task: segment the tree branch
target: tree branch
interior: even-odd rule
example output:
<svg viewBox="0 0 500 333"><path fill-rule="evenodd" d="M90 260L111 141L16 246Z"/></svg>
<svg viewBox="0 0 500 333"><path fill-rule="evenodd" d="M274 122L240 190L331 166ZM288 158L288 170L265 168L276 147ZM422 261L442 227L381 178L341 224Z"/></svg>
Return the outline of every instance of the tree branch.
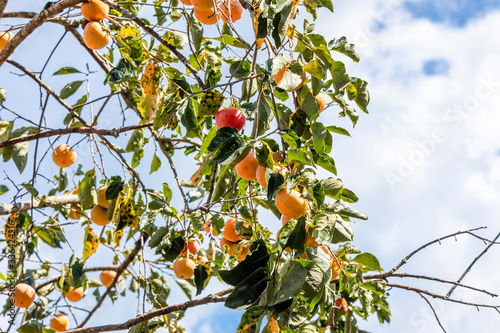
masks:
<svg viewBox="0 0 500 333"><path fill-rule="evenodd" d="M100 298L98 302L85 319L79 326L78 328L82 328L90 319L95 312L102 304L104 300L111 290L114 287L121 275L127 268L135 258L145 243L149 236L146 232L142 232L138 240L136 241L134 249L132 250L125 260L116 270L116 275L111 283L107 288L105 292ZM88 331L91 332L99 332L99 330L95 331ZM84 328L81 332L86 332ZM76 329L75 332L80 330Z"/></svg>
<svg viewBox="0 0 500 333"><path fill-rule="evenodd" d="M176 47L168 42L164 39L155 31L151 28L143 21L132 13L113 2L108 0L100 0L111 8L115 9L127 18L133 21L141 27L145 31L160 42L163 45L176 55L176 56L193 75L198 83L201 89L205 89L207 88L204 83L199 76L197 71L193 68L187 59L178 51Z"/></svg>
<svg viewBox="0 0 500 333"><path fill-rule="evenodd" d="M61 0L56 3L52 3L52 4L48 6L27 23L7 44L0 53L0 68L3 64L14 51L20 43L24 41L32 32L53 16L58 14L62 12L65 8L71 7L83 1L81 0Z"/></svg>
<svg viewBox="0 0 500 333"><path fill-rule="evenodd" d="M4 204L0 205L0 215L8 215L12 214L16 212L20 212L51 206L56 206L68 204L75 204L79 203L78 195L74 194L66 194L59 196L49 196L42 199L38 198L34 198L20 203L12 204Z"/></svg>
<svg viewBox="0 0 500 333"><path fill-rule="evenodd" d="M423 294L419 293L418 293L427 303L432 311L434 315L434 316L438 323L444 333L446 333L446 331L442 325L436 312L434 308L430 302Z"/></svg>
<svg viewBox="0 0 500 333"><path fill-rule="evenodd" d="M3 16L3 14L7 4L8 0L0 0L0 20Z"/></svg>
<svg viewBox="0 0 500 333"><path fill-rule="evenodd" d="M106 129L101 129L90 127L77 127L53 130L20 137L15 138L1 142L0 143L0 149L5 147L14 145L19 143L58 135L73 134L77 133L80 134L94 134L108 136L118 137L120 133L131 131L137 129L146 127L151 126L152 123L142 123L144 124L139 124L121 128L108 130Z"/></svg>
<svg viewBox="0 0 500 333"><path fill-rule="evenodd" d="M229 293L234 289L232 288L220 292L216 294L207 296L207 297L175 305L169 306L143 314L124 323L120 324L108 325L86 328L85 327L72 330L64 331L67 333L93 333L107 331L115 331L128 329L136 325L156 317L168 314L173 312L185 310L194 307L211 303L215 303L224 302L227 298L222 296Z"/></svg>

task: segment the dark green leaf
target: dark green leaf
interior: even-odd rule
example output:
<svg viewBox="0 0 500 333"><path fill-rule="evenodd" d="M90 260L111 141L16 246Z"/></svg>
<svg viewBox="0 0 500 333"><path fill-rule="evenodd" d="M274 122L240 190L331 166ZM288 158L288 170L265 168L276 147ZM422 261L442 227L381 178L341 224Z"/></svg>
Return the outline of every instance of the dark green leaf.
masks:
<svg viewBox="0 0 500 333"><path fill-rule="evenodd" d="M0 184L0 195L1 195L9 191L9 188L6 186L2 184Z"/></svg>
<svg viewBox="0 0 500 333"><path fill-rule="evenodd" d="M205 286L205 283L209 276L206 270L206 267L202 265L197 265L194 272L194 277L197 290L196 291L196 296L198 296L203 290Z"/></svg>
<svg viewBox="0 0 500 333"><path fill-rule="evenodd" d="M256 269L247 270L245 276L247 277L237 285L232 293L228 297L225 302L225 306L231 309L244 309L249 307L257 301L265 290L266 289L269 278L265 268L261 267ZM251 271L250 275L247 274Z"/></svg>
<svg viewBox="0 0 500 333"><path fill-rule="evenodd" d="M292 299L299 294L306 279L307 271L300 263L296 261L292 261L289 266L285 277L280 288L272 299L271 304L273 305L284 302L288 300Z"/></svg>
<svg viewBox="0 0 500 333"><path fill-rule="evenodd" d="M358 54L356 52L354 44L348 43L346 37L342 36L344 37L342 37L338 39L334 39L328 43L328 47L331 49L341 53L347 56L353 60L355 62L359 62L360 58Z"/></svg>
<svg viewBox="0 0 500 333"><path fill-rule="evenodd" d="M78 193L81 205L84 210L91 209L95 206L97 202L96 179L96 171L92 169L92 170L87 171L84 177L78 186Z"/></svg>
<svg viewBox="0 0 500 333"><path fill-rule="evenodd" d="M65 99L73 95L78 89L82 84L85 81L73 81L65 86L61 91L59 95L59 96L61 99Z"/></svg>
<svg viewBox="0 0 500 333"><path fill-rule="evenodd" d="M295 222L292 220L286 223L281 229L278 240L278 247L281 251L287 248L295 249L299 255L303 253L306 249L305 245L307 236L305 218L301 217Z"/></svg>
<svg viewBox="0 0 500 333"><path fill-rule="evenodd" d="M124 183L120 176L112 176L105 192L106 201L107 200L111 200L116 199L121 191L124 187Z"/></svg>
<svg viewBox="0 0 500 333"><path fill-rule="evenodd" d="M323 154L325 151L325 140L327 131L322 123L318 122L314 122L311 126L311 128L313 136L313 143L315 151L319 154Z"/></svg>

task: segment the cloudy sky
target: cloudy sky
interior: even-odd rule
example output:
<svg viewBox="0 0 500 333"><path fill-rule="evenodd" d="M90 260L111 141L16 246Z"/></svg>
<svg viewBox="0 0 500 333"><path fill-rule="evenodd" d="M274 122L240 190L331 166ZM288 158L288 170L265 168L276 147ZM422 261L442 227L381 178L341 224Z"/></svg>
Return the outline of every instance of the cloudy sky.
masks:
<svg viewBox="0 0 500 333"><path fill-rule="evenodd" d="M384 269L389 270L414 249L430 241L454 232L484 226L489 228L478 233L491 239L500 231L498 220L500 209L500 136L497 129L500 124L500 0L449 0L435 1L359 0L334 2L335 14L319 20L317 30L331 38L345 36L356 45L362 60L357 65L344 58L350 74L368 80L372 100L368 115L362 114L356 128L350 130L352 138L336 137L333 153L341 179L360 197L358 208L369 216L370 220L355 223L355 246L378 255ZM427 275L455 281L471 262L485 247L484 243L469 236L460 236L426 248L402 268L402 272ZM411 333L416 332L440 332L439 327L427 305L419 296L410 292L392 289L390 300L393 315L391 324L382 326L374 318L366 322L360 321L360 328L373 332ZM490 308L485 310L431 300L447 332L496 331L500 324L500 315ZM189 321L183 322L190 332L235 332L241 313L215 305L192 311ZM500 270L497 265L500 248L493 247L474 267L463 282L500 294ZM443 285L407 279L392 279L391 282L409 285L441 293L449 291ZM478 303L500 304L499 300L478 294L456 290L452 297ZM322 113L323 121L349 127L349 122L337 117L337 109L333 107ZM121 322L135 313L122 304L114 320ZM19 51L17 56L36 67L44 62ZM109 316L104 313L95 317L94 324L109 322ZM0 85L15 84L1 82L7 70L3 68L0 72ZM11 92L10 98L22 98L22 93ZM93 299L87 299L88 306L94 303ZM33 38L30 43L41 43Z"/></svg>

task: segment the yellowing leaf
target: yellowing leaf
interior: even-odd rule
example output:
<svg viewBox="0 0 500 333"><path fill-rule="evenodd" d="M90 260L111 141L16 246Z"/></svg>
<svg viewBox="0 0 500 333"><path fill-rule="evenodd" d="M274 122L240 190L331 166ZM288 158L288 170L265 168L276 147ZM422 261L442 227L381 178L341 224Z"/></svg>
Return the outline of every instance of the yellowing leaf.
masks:
<svg viewBox="0 0 500 333"><path fill-rule="evenodd" d="M210 91L205 94L200 102L198 116L200 118L207 116L211 116L215 114L219 109L222 105L224 101L224 96L220 93L216 91Z"/></svg>
<svg viewBox="0 0 500 333"><path fill-rule="evenodd" d="M264 313L266 311L266 307L262 306L255 306L257 307L252 307L247 310L243 315L240 323L237 329L237 333L251 333L256 332L257 323L260 318Z"/></svg>
<svg viewBox="0 0 500 333"><path fill-rule="evenodd" d="M121 239L123 235L123 230L117 230L115 231L114 231L112 235L113 235L113 240L115 248L116 247L118 247Z"/></svg>
<svg viewBox="0 0 500 333"><path fill-rule="evenodd" d="M95 232L89 225L85 230L84 246L83 253L83 261L84 261L95 253L100 243L98 235Z"/></svg>
<svg viewBox="0 0 500 333"><path fill-rule="evenodd" d="M142 96L138 105L139 112L140 112L144 119L144 121L148 121L156 117L156 111L157 113L159 106L159 100L158 95L144 95Z"/></svg>
<svg viewBox="0 0 500 333"><path fill-rule="evenodd" d="M125 26L123 26L119 32L119 36L123 39L129 36L138 37L136 38L141 38L141 35L139 31L135 28L131 26L127 25Z"/></svg>
<svg viewBox="0 0 500 333"><path fill-rule="evenodd" d="M258 25L258 20L261 13L263 12L262 5L259 6L259 7L255 9L253 19L252 17L254 32L257 37ZM256 39L256 44L257 50L260 49L264 41L263 37L262 38Z"/></svg>
<svg viewBox="0 0 500 333"><path fill-rule="evenodd" d="M271 318L268 322L268 323L264 328L262 331L262 333L278 333L280 332L278 324L274 318L275 317L271 317Z"/></svg>
<svg viewBox="0 0 500 333"><path fill-rule="evenodd" d="M132 228L138 228L138 218L136 210L134 203L130 198L126 198L125 200L120 207L120 224L123 224Z"/></svg>
<svg viewBox="0 0 500 333"><path fill-rule="evenodd" d="M155 64L151 62L145 66L144 73L141 79L141 86L145 95L148 96L156 94L161 82L161 76L162 74L160 66L155 66Z"/></svg>

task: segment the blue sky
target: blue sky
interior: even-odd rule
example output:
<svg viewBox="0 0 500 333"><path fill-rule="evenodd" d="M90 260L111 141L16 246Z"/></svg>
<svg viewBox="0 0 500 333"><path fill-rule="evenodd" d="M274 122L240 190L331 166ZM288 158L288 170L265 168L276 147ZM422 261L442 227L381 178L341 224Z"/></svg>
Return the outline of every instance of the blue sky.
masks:
<svg viewBox="0 0 500 333"><path fill-rule="evenodd" d="M496 0L440 0L436 1L430 0L425 0L421 1L411 1L406 4L408 11L416 18L427 18L434 22L444 22L458 26L464 26L472 19L482 16L489 11L493 9L500 8L500 1Z"/></svg>

